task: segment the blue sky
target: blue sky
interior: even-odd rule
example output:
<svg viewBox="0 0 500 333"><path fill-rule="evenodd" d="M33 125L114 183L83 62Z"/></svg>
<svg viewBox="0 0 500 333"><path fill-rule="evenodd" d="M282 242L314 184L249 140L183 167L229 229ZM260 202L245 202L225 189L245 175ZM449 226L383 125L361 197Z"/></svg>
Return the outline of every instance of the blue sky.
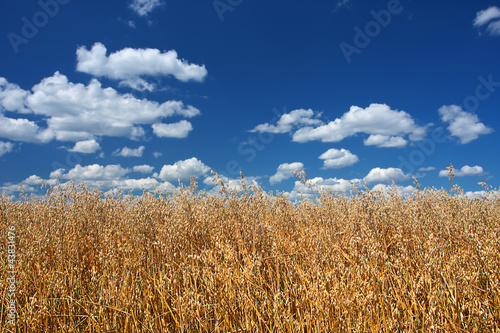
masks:
<svg viewBox="0 0 500 333"><path fill-rule="evenodd" d="M186 184L192 174L203 189L216 192L209 169L218 172L229 185L237 187L240 169L248 181L269 190L285 191L294 199L307 190L290 172L300 167L319 188L345 191L353 185L384 189L394 181L407 193L414 189L412 177L416 177L422 186L450 188L445 168L451 163L457 169L455 181L472 196L480 194L479 181L499 187L500 71L500 6L496 1L441 1L430 4L411 0L369 1L352 0L276 1L220 0L212 1L145 0L111 1L44 0L2 2L0 14L0 192L17 197L20 186L39 194L40 178L51 184L72 179L92 185L100 184L103 190L175 189L179 179Z"/></svg>

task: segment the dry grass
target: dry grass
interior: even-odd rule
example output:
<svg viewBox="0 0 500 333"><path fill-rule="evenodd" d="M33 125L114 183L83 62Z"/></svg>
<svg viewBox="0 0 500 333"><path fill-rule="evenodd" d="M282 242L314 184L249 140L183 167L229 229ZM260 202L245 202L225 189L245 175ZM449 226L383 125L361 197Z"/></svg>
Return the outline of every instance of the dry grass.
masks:
<svg viewBox="0 0 500 333"><path fill-rule="evenodd" d="M403 199L395 191L389 196L367 191L357 192L350 198L330 193L317 194L320 204L306 201L296 205L280 194L268 198L261 189L251 188L237 194L224 187L222 196L211 196L196 190L194 184L173 195L152 195L145 192L140 198L120 194L106 197L98 190L72 185L62 189L52 189L44 199L27 199L14 202L4 196L0 198L1 257L0 272L2 299L1 328L7 332L6 318L6 243L8 225L16 226L16 250L18 325L9 329L27 332L387 332L413 331L500 332L500 192L491 190L486 198L472 200L454 193L427 189Z"/></svg>

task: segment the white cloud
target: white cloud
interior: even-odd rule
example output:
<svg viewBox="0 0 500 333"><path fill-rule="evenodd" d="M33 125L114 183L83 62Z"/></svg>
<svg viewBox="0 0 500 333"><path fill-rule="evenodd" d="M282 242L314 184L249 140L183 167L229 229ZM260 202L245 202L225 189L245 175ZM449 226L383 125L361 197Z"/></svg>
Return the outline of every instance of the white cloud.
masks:
<svg viewBox="0 0 500 333"><path fill-rule="evenodd" d="M192 176L196 177L204 175L210 171L210 167L209 167L193 156L192 158L177 162L172 165L164 165L160 171L159 178L163 180L173 181L189 179Z"/></svg>
<svg viewBox="0 0 500 333"><path fill-rule="evenodd" d="M287 133L291 131L295 128L300 126L313 125L320 125L324 123L317 118L321 116L321 113L317 113L310 109L307 110L303 109L298 109L292 111L288 113L283 114L277 122L275 126L268 123L258 125L253 129L249 132L256 132L283 133Z"/></svg>
<svg viewBox="0 0 500 333"><path fill-rule="evenodd" d="M136 79L129 79L120 81L119 84L120 87L127 87L140 91L147 91L151 92L155 90L156 88L155 84L150 83L143 79L139 78L134 78Z"/></svg>
<svg viewBox="0 0 500 333"><path fill-rule="evenodd" d="M133 171L136 172L144 173L145 174L150 173L154 170L154 166L144 165L133 166Z"/></svg>
<svg viewBox="0 0 500 333"><path fill-rule="evenodd" d="M500 21L497 21L490 23L487 28L488 31L490 35L495 36L500 36Z"/></svg>
<svg viewBox="0 0 500 333"><path fill-rule="evenodd" d="M146 76L154 76L154 77L171 75L181 81L186 82L191 80L201 82L208 75L204 65L189 64L186 60L178 58L177 52L174 49L166 52L161 52L157 49L139 49L127 48L111 53L108 57L106 47L101 43L95 43L89 51L84 47L77 48L77 56L78 60L77 71L84 72L97 77L106 77L112 79L122 80L121 84L129 86L135 89L144 90L154 89L154 86L139 78Z"/></svg>
<svg viewBox="0 0 500 333"><path fill-rule="evenodd" d="M0 157L7 153L10 153L12 150L14 146L15 145L9 142L6 142L0 141Z"/></svg>
<svg viewBox="0 0 500 333"><path fill-rule="evenodd" d="M500 8L495 6L492 6L487 9L477 12L474 21L473 25L479 27L486 24L492 20L499 19L500 19Z"/></svg>
<svg viewBox="0 0 500 333"><path fill-rule="evenodd" d="M493 132L493 130L480 122L478 117L475 114L463 111L461 107L456 105L451 105L447 106L442 106L438 111L443 122L449 123L448 129L452 136L458 137L461 143L464 144L468 143L476 139L481 135L489 134Z"/></svg>
<svg viewBox="0 0 500 333"><path fill-rule="evenodd" d="M24 102L28 94L28 92L20 88L18 85L10 83L3 77L0 77L0 112L3 112L4 110L11 111L16 111L22 113L29 113L30 111L26 109Z"/></svg>
<svg viewBox="0 0 500 333"><path fill-rule="evenodd" d="M188 136L189 132L193 130L191 123L185 120L182 120L176 123L167 124L159 123L152 125L153 132L159 137L176 138L185 138Z"/></svg>
<svg viewBox="0 0 500 333"><path fill-rule="evenodd" d="M126 147L121 148L123 149L118 149L114 151L112 155L114 156L129 157L142 157L145 147L143 146L141 146L135 149Z"/></svg>
<svg viewBox="0 0 500 333"><path fill-rule="evenodd" d="M23 118L16 119L5 117L0 114L0 138L5 138L14 141L19 141L37 143L41 142L42 140L45 142L51 140L46 140L42 137L40 137L40 129L38 125L34 122Z"/></svg>
<svg viewBox="0 0 500 333"><path fill-rule="evenodd" d="M57 72L51 77L47 77L32 88L33 93L26 92L24 102L7 102L9 108L16 106L26 105L29 111L42 118L47 124L47 128L40 127L33 121L21 118L16 119L6 117L0 113L0 136L14 141L35 142L41 143L48 142L54 139L61 141L83 141L93 139L100 136L127 137L131 139L143 138L145 134L142 125L157 123L164 118L174 116L192 117L200 114L199 110L191 106L185 106L181 101L168 101L161 104L157 102L144 99L140 100L129 94L120 94L112 88L103 88L100 82L94 79L86 86L69 82L66 76ZM4 91L4 100L10 98L10 92L17 97L20 93L13 89ZM27 110L23 107L17 113L23 113Z"/></svg>
<svg viewBox="0 0 500 333"><path fill-rule="evenodd" d="M423 167L419 168L419 171L425 172L428 171L432 171L436 169L435 167L430 166L428 167Z"/></svg>
<svg viewBox="0 0 500 333"><path fill-rule="evenodd" d="M398 136L409 135L411 140L421 140L425 135L425 127L418 126L409 114L403 111L393 110L387 105L383 104L370 104L370 106L364 109L356 106L352 106L349 111L340 118L335 119L327 124L316 127L309 126L300 128L293 135L293 141L302 142L317 140L324 142L338 142L357 133L364 133L372 135Z"/></svg>
<svg viewBox="0 0 500 333"><path fill-rule="evenodd" d="M385 169L377 167L373 169L368 173L368 175L362 179L368 183L384 183L384 184L393 182L399 182L411 178L411 175L407 174L405 175L401 169L397 168L387 168Z"/></svg>
<svg viewBox="0 0 500 333"><path fill-rule="evenodd" d="M303 163L298 162L295 162L291 163L284 163L280 165L279 166L275 175L271 176L269 180L270 184L273 185L282 181L286 179L288 179L294 176L295 175L291 172L298 169L299 169L303 170L304 166Z"/></svg>
<svg viewBox="0 0 500 333"><path fill-rule="evenodd" d="M367 146L371 146L373 145L378 147L389 148L402 148L406 146L408 141L401 137L397 136L389 136L377 134L375 135L371 135L366 139L364 140L364 144Z"/></svg>
<svg viewBox="0 0 500 333"><path fill-rule="evenodd" d="M342 148L340 150L332 148L323 153L319 158L325 160L324 162L323 169L337 169L345 167L350 166L358 162L359 160L358 156L352 153L348 150Z"/></svg>
<svg viewBox="0 0 500 333"><path fill-rule="evenodd" d="M162 156L162 153L160 152L153 152L153 156L156 158L158 158Z"/></svg>
<svg viewBox="0 0 500 333"><path fill-rule="evenodd" d="M484 171L482 167L477 165L472 167L467 165L466 165L461 168L462 169L457 169L453 170L453 172L456 177L473 176L478 176L484 174ZM438 173L440 177L448 177L448 174L449 170L442 170Z"/></svg>
<svg viewBox="0 0 500 333"><path fill-rule="evenodd" d="M76 142L74 147L71 149L68 151L75 152L89 154L95 153L97 151L101 149L100 145L99 144L95 139L91 139L91 140L80 141Z"/></svg>
<svg viewBox="0 0 500 333"><path fill-rule="evenodd" d="M161 2L158 0L132 0L134 1L130 4L130 8L134 10L139 16L146 16L156 8L160 6Z"/></svg>

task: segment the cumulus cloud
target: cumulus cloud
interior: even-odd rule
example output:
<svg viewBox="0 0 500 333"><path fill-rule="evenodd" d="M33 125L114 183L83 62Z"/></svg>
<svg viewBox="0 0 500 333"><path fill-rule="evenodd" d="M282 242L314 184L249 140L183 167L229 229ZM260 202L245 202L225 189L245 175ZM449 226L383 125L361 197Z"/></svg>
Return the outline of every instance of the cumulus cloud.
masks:
<svg viewBox="0 0 500 333"><path fill-rule="evenodd" d="M249 132L267 132L276 134L280 133L287 133L298 127L308 125L320 125L324 123L317 118L321 116L321 113L315 112L309 108L308 110L302 109L298 109L282 115L275 125L267 123L262 124L258 125L253 129Z"/></svg>
<svg viewBox="0 0 500 333"><path fill-rule="evenodd" d="M155 77L172 75L177 79L184 82L191 81L202 82L208 73L204 65L189 64L185 59L179 59L176 51L172 50L165 52L153 48L141 49L125 48L115 52L107 56L107 48L101 43L95 43L90 50L82 46L77 49L77 71L87 73L97 77L106 77L112 79L121 80L120 84L139 90L154 90L154 85L146 81L141 77Z"/></svg>
<svg viewBox="0 0 500 333"><path fill-rule="evenodd" d="M145 146L141 146L135 149L126 147L121 148L123 149L118 149L114 151L112 155L114 156L129 157L142 157Z"/></svg>
<svg viewBox="0 0 500 333"><path fill-rule="evenodd" d="M156 158L158 158L162 156L162 153L160 152L153 152L153 156Z"/></svg>
<svg viewBox="0 0 500 333"><path fill-rule="evenodd" d="M150 173L154 170L154 166L144 165L133 166L133 171L136 172L144 173L145 174Z"/></svg>
<svg viewBox="0 0 500 333"><path fill-rule="evenodd" d="M373 169L368 173L368 175L362 179L368 183L380 183L385 184L393 182L391 181L398 182L403 181L411 178L411 175L405 174L401 169L397 168L388 168L384 169L384 168L377 167Z"/></svg>
<svg viewBox="0 0 500 333"><path fill-rule="evenodd" d="M490 35L500 35L500 8L496 6L492 6L484 10L477 12L473 24L474 26L479 27L487 25L487 30Z"/></svg>
<svg viewBox="0 0 500 333"><path fill-rule="evenodd" d="M18 106L18 113L30 112L44 120L47 125L46 129L41 127L31 120L20 118L10 118L0 113L0 136L14 141L44 143L55 139L59 141L84 141L94 139L100 136L125 137L136 140L145 137L144 125L158 123L164 118L174 116L193 117L199 114L199 110L192 106L185 106L181 101L167 101L161 104L157 102L145 99L139 100L129 94L120 94L112 88L103 88L100 82L94 79L86 86L82 84L69 82L66 76L57 72L52 76L44 79L32 88L32 93L27 91L22 94L15 89L3 90L4 95L2 101L11 100L4 105L11 109ZM23 102L17 101L19 95L25 96Z"/></svg>
<svg viewBox="0 0 500 333"><path fill-rule="evenodd" d="M303 163L298 162L295 162L291 163L284 163L280 165L277 169L277 173L270 177L269 181L271 185L273 185L282 181L290 178L294 176L295 175L291 172L298 169L303 169L304 167Z"/></svg>
<svg viewBox="0 0 500 333"><path fill-rule="evenodd" d="M389 148L402 148L406 146L408 141L401 137L397 136L389 136L377 134L375 135L371 135L366 139L364 140L364 144L367 146L371 146L373 145L378 147Z"/></svg>
<svg viewBox="0 0 500 333"><path fill-rule="evenodd" d="M477 165L472 167L467 165L466 165L461 168L462 169L457 169L453 170L454 175L457 177L472 176L476 176L483 175L484 171L482 167ZM448 174L449 170L442 170L438 173L440 177L448 177Z"/></svg>
<svg viewBox="0 0 500 333"><path fill-rule="evenodd" d="M163 180L171 181L184 180L188 179L192 176L196 177L201 176L206 174L210 171L210 167L209 167L193 156L192 158L177 162L172 165L164 165L161 170L158 177Z"/></svg>
<svg viewBox="0 0 500 333"><path fill-rule="evenodd" d="M392 110L388 105L382 104L369 104L371 105L364 109L356 106L352 106L349 111L340 118L335 119L327 124L316 127L309 126L300 128L293 135L293 141L300 142L319 140L323 142L338 142L357 133L364 133L372 135L398 136L409 135L411 140L421 140L425 135L425 127L418 126L409 114L404 111Z"/></svg>
<svg viewBox="0 0 500 333"><path fill-rule="evenodd" d="M442 106L438 111L443 122L449 123L448 129L452 136L458 137L462 144L466 144L476 139L481 135L491 134L493 130L480 122L478 116L469 112L463 111L461 107L456 105L450 105L448 106Z"/></svg>
<svg viewBox="0 0 500 333"><path fill-rule="evenodd" d="M352 153L348 150L342 148L340 150L332 148L328 150L319 157L319 159L323 159L324 161L323 169L337 169L342 168L353 165L359 161L358 156Z"/></svg>
<svg viewBox="0 0 500 333"><path fill-rule="evenodd" d="M90 154L94 153L102 148L100 146L99 144L95 139L91 139L91 140L80 141L76 142L73 148L68 150L72 152Z"/></svg>
<svg viewBox="0 0 500 333"><path fill-rule="evenodd" d="M6 142L0 141L0 157L6 154L11 152L14 146L15 145L9 142Z"/></svg>
<svg viewBox="0 0 500 333"><path fill-rule="evenodd" d="M191 123L185 120L182 120L176 123L166 124L161 123L153 124L152 127L154 134L159 137L174 138L185 138L188 136L189 132L193 130Z"/></svg>
<svg viewBox="0 0 500 333"><path fill-rule="evenodd" d="M16 111L22 113L28 113L30 112L26 107L24 103L27 96L28 92L20 88L18 85L10 83L4 77L0 77L0 112L3 112L4 110L11 111Z"/></svg>
<svg viewBox="0 0 500 333"><path fill-rule="evenodd" d="M132 0L134 1L130 4L130 8L136 12L139 16L146 16L156 8L160 6L161 2L158 0Z"/></svg>
<svg viewBox="0 0 500 333"><path fill-rule="evenodd" d="M5 117L0 114L0 138L8 139L14 141L18 141L36 143L51 141L43 137L40 129L38 125L33 121L28 120L22 118L16 119Z"/></svg>

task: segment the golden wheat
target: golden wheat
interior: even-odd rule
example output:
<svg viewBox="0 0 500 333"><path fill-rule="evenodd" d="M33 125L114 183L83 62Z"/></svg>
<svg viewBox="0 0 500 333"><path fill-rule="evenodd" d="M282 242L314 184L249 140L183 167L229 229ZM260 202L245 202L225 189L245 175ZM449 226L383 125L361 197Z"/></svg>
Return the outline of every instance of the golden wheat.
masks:
<svg viewBox="0 0 500 333"><path fill-rule="evenodd" d="M49 189L45 198L13 201L5 196L0 197L0 233L3 237L0 270L2 301L1 328L5 331L34 332L382 332L446 331L481 332L500 332L500 192L489 190L482 198L468 199L456 188L454 193L427 188L403 198L394 190L387 195L367 190L347 197L334 193L319 193L316 201L291 202L281 192L271 197L261 189L243 184L240 192L230 190L214 175L222 189L222 196L215 196L196 190L196 181L174 194L144 193L140 198L120 193L106 196L99 190L72 184ZM17 317L15 327L7 324L7 236L9 226L16 226L16 295Z"/></svg>

